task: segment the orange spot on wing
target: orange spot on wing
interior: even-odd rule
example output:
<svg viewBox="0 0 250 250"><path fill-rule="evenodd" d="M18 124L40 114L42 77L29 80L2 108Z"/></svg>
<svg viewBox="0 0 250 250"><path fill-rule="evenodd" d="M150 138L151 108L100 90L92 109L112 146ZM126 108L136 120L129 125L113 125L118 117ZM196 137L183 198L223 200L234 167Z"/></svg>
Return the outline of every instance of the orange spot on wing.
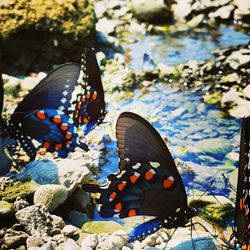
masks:
<svg viewBox="0 0 250 250"><path fill-rule="evenodd" d="M43 146L47 149L49 149L50 145L50 142L46 141L43 143Z"/></svg>
<svg viewBox="0 0 250 250"><path fill-rule="evenodd" d="M72 133L71 132L67 132L65 137L67 138L65 139L71 139L72 137Z"/></svg>
<svg viewBox="0 0 250 250"><path fill-rule="evenodd" d="M80 110L82 105L83 104L79 103L77 105L77 109Z"/></svg>
<svg viewBox="0 0 250 250"><path fill-rule="evenodd" d="M115 206L115 210L118 212L120 212L122 208L122 206L121 202L117 203Z"/></svg>
<svg viewBox="0 0 250 250"><path fill-rule="evenodd" d="M97 92L95 91L92 96L92 99L95 100L96 100L97 96Z"/></svg>
<svg viewBox="0 0 250 250"><path fill-rule="evenodd" d="M66 144L67 148L68 146L69 148L72 143L72 141L67 141Z"/></svg>
<svg viewBox="0 0 250 250"><path fill-rule="evenodd" d="M244 203L243 199L240 199L240 210L243 210Z"/></svg>
<svg viewBox="0 0 250 250"><path fill-rule="evenodd" d="M86 94L86 98L89 99L90 97L90 92L87 92Z"/></svg>
<svg viewBox="0 0 250 250"><path fill-rule="evenodd" d="M63 131L67 131L68 129L68 124L64 123L61 125L61 130Z"/></svg>
<svg viewBox="0 0 250 250"><path fill-rule="evenodd" d="M90 121L85 117L83 119L83 123L86 124Z"/></svg>
<svg viewBox="0 0 250 250"><path fill-rule="evenodd" d="M81 116L78 116L78 123L81 123Z"/></svg>
<svg viewBox="0 0 250 250"><path fill-rule="evenodd" d="M175 181L169 178L168 178L164 180L163 183L163 188L166 189L170 187L171 187L174 182Z"/></svg>
<svg viewBox="0 0 250 250"><path fill-rule="evenodd" d="M45 115L44 111L40 111L36 112L37 119L38 117L41 121L42 120L46 119L46 113Z"/></svg>
<svg viewBox="0 0 250 250"><path fill-rule="evenodd" d="M61 117L58 116L54 116L53 118L53 122L57 124L61 123L62 121Z"/></svg>
<svg viewBox="0 0 250 250"><path fill-rule="evenodd" d="M128 215L129 217L136 216L136 210L134 209L130 209L128 213Z"/></svg>
<svg viewBox="0 0 250 250"><path fill-rule="evenodd" d="M115 193L117 192L114 192L110 194L109 198L111 201L115 199L117 194Z"/></svg>
<svg viewBox="0 0 250 250"><path fill-rule="evenodd" d="M123 190L127 183L124 181L121 182L121 183L117 185L118 190L121 191Z"/></svg>
<svg viewBox="0 0 250 250"><path fill-rule="evenodd" d="M62 148L62 144L56 144L55 147L56 150L60 150Z"/></svg>
<svg viewBox="0 0 250 250"><path fill-rule="evenodd" d="M138 176L134 175L133 175L129 177L131 178L130 179L131 183L135 183L138 179Z"/></svg>
<svg viewBox="0 0 250 250"><path fill-rule="evenodd" d="M82 95L81 102L84 103L86 99L84 95L83 97Z"/></svg>
<svg viewBox="0 0 250 250"><path fill-rule="evenodd" d="M147 171L145 174L145 179L149 181L150 180L154 177L154 175L151 171Z"/></svg>

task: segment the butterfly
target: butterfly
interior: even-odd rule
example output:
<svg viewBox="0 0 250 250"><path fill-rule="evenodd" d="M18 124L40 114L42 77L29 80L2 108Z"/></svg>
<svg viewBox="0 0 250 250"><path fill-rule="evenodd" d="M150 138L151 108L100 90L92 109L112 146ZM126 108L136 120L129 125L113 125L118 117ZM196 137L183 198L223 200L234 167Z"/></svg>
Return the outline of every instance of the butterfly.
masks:
<svg viewBox="0 0 250 250"><path fill-rule="evenodd" d="M81 127L85 136L90 131L97 125L101 123L104 118L106 113L105 108L104 93L99 68L94 51L89 48L85 48L81 61L81 65L73 62L64 64L51 71L23 100L17 107L9 120L3 117L0 120L0 126L2 133L5 138L5 145L9 148L13 147L13 139L18 142L32 161L41 148L51 152L57 152L59 157L64 158L78 146L87 151L87 145L82 143L78 137L77 130ZM3 107L3 90L1 93L0 111ZM42 146L36 147L31 139L37 140Z"/></svg>
<svg viewBox="0 0 250 250"><path fill-rule="evenodd" d="M234 226L233 235L235 239L235 245L237 249L242 249L250 250L250 211L249 213L250 205L250 175L249 156L250 150L249 152L250 132L250 117L243 119L241 131L240 152L239 162L238 177L236 196L235 213Z"/></svg>
<svg viewBox="0 0 250 250"><path fill-rule="evenodd" d="M100 206L100 215L103 217L111 217L118 214L120 218L141 215L155 216L155 218L139 225L131 231L128 241L130 242L142 239L158 230L162 227L169 228L174 228L185 225L197 212L195 208L188 207L187 202L187 197L182 180L169 150L159 134L150 123L138 115L130 112L123 112L118 118L116 126L116 132L120 173L107 176L108 182L104 185L100 186L95 184L83 184L83 190L94 193L100 193L100 197L96 201Z"/></svg>

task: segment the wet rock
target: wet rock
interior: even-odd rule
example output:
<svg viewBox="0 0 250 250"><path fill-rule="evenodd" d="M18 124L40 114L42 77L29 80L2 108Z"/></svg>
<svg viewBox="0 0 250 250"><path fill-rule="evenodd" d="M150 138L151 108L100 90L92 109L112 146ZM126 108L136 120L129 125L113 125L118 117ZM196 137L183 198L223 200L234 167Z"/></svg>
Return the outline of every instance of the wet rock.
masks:
<svg viewBox="0 0 250 250"><path fill-rule="evenodd" d="M230 141L227 140L222 138L212 138L210 139L205 139L195 143L195 147L196 147L202 151L210 154L219 155L223 155L231 151L232 147L231 146Z"/></svg>
<svg viewBox="0 0 250 250"><path fill-rule="evenodd" d="M163 1L158 0L151 2L149 2L145 0L131 0L130 4L130 8L135 17L139 20L151 23L156 23L163 22L165 23L170 20L171 16L170 8L166 5L165 5Z"/></svg>
<svg viewBox="0 0 250 250"><path fill-rule="evenodd" d="M20 224L22 224L27 232L32 235L40 237L41 236L45 236L50 235L52 230L53 230L53 225L52 223L53 219L50 215L46 208L42 205L40 204L36 204L38 205L33 205L20 210L16 212L16 218Z"/></svg>
<svg viewBox="0 0 250 250"><path fill-rule="evenodd" d="M73 225L80 228L87 222L91 221L90 220L86 214L75 210L73 210L68 213L68 219L72 225Z"/></svg>
<svg viewBox="0 0 250 250"><path fill-rule="evenodd" d="M10 219L14 218L14 211L15 213L14 209L13 204L10 203L6 201L0 200L0 220L12 220Z"/></svg>
<svg viewBox="0 0 250 250"><path fill-rule="evenodd" d="M65 187L61 185L50 184L48 185L43 185L39 187L38 188L35 193L34 196L34 204L42 204L47 208L49 212L51 212L60 205L64 202L65 202L68 196L68 191Z"/></svg>
<svg viewBox="0 0 250 250"><path fill-rule="evenodd" d="M123 226L118 223L117 223L113 221L92 221L85 223L82 228L82 231L90 233L98 233L96 234L105 233L110 233L110 234L114 233L114 232L119 230L123 230Z"/></svg>
<svg viewBox="0 0 250 250"><path fill-rule="evenodd" d="M96 234L90 234L86 236L85 239L82 240L81 245L81 250L87 250L87 248L95 249L95 248L98 243L98 239Z"/></svg>
<svg viewBox="0 0 250 250"><path fill-rule="evenodd" d="M73 250L80 250L80 248L77 244L73 239L67 239L67 240L64 244L63 249L66 250L70 250L68 249Z"/></svg>

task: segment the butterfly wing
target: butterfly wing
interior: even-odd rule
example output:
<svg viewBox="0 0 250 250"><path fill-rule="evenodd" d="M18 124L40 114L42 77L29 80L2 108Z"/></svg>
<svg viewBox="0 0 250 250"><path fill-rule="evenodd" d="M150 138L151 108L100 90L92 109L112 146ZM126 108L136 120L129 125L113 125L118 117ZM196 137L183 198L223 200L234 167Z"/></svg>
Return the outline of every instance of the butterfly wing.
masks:
<svg viewBox="0 0 250 250"><path fill-rule="evenodd" d="M99 68L94 53L91 49L86 49L83 54L82 65L75 63L67 63L55 69L32 90L17 107L11 118L10 132L12 136L18 139L24 149L33 160L36 154L36 149L30 139L35 139L41 143L44 148L51 152L57 151L60 157L67 157L68 153L72 151L77 146L87 150L87 146L79 141L76 130L80 125L83 129L85 135L98 124L104 117L104 111L105 107L103 90L101 81Z"/></svg>
<svg viewBox="0 0 250 250"><path fill-rule="evenodd" d="M239 163L237 189L236 197L235 214L235 235L237 242L241 245L248 245L250 248L250 215L249 211L250 207L250 178L249 157L250 127L250 117L243 119L241 131L240 154Z"/></svg>
<svg viewBox="0 0 250 250"><path fill-rule="evenodd" d="M109 175L107 184L103 186L91 185L85 185L84 190L91 192L97 192L101 193L100 199L96 201L101 204L100 212L102 217L109 217L119 213L119 217L124 217L138 215L150 215L165 218L173 215L178 211L187 209L187 198L183 183L170 153L167 147L154 127L141 117L133 113L125 112L119 116L116 127L116 132L118 148L118 153L120 160L119 165L121 172L116 175Z"/></svg>
<svg viewBox="0 0 250 250"><path fill-rule="evenodd" d="M4 94L3 82L1 70L0 72L0 116L1 116L3 108Z"/></svg>

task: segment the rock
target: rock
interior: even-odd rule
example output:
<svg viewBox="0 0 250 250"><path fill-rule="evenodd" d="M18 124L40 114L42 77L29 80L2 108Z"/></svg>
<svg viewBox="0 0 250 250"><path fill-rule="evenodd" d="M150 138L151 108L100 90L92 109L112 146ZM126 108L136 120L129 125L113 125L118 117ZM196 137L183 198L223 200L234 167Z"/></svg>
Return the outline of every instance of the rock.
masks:
<svg viewBox="0 0 250 250"><path fill-rule="evenodd" d="M211 154L219 155L223 155L231 151L232 147L229 141L223 138L212 138L210 139L205 139L195 143L195 147L196 147L204 152Z"/></svg>
<svg viewBox="0 0 250 250"><path fill-rule="evenodd" d="M204 102L208 104L219 104L221 100L221 94L217 92L216 92L212 94L208 94L207 92L207 94L203 96Z"/></svg>
<svg viewBox="0 0 250 250"><path fill-rule="evenodd" d="M228 19L231 15L232 11L234 10L234 6L230 5L225 6L221 7L214 12L209 13L209 15L210 19L211 17L215 18Z"/></svg>
<svg viewBox="0 0 250 250"><path fill-rule="evenodd" d="M28 206L29 206L29 204L26 200L22 199L19 197L18 197L14 203L15 212L16 211L20 210L22 209Z"/></svg>
<svg viewBox="0 0 250 250"><path fill-rule="evenodd" d="M31 90L35 87L37 83L35 78L30 76L29 76L25 78L21 81L21 88L22 90L26 90L30 91Z"/></svg>
<svg viewBox="0 0 250 250"><path fill-rule="evenodd" d="M96 247L96 250L114 250L114 247L112 242L108 239L102 242L99 242Z"/></svg>
<svg viewBox="0 0 250 250"><path fill-rule="evenodd" d="M51 212L60 205L65 202L68 196L68 190L63 186L61 185L49 184L47 185L43 185L39 187L38 188L35 193L34 196L34 204L42 204L47 208L49 212Z"/></svg>
<svg viewBox="0 0 250 250"><path fill-rule="evenodd" d="M77 189L71 196L70 198L69 196L69 201L71 204L75 204L73 205L78 208L77 210L81 211L86 208L86 206L90 204L90 195L89 193L84 191L81 189Z"/></svg>
<svg viewBox="0 0 250 250"><path fill-rule="evenodd" d="M66 238L63 234L59 233L60 234L57 234L53 236L53 240L57 242L57 244L61 244L66 242Z"/></svg>
<svg viewBox="0 0 250 250"><path fill-rule="evenodd" d="M167 118L170 120L174 120L179 118L181 116L187 111L186 108L181 107L179 108L178 108L173 111L169 114Z"/></svg>
<svg viewBox="0 0 250 250"><path fill-rule="evenodd" d="M98 242L97 235L95 234L88 234L90 235L86 236L85 240L84 238L83 241L81 243L81 250L87 250L86 248L96 249L95 248Z"/></svg>
<svg viewBox="0 0 250 250"><path fill-rule="evenodd" d="M115 246L119 249L121 249L126 243L128 239L128 233L126 231L122 230L117 230L119 231L115 231L109 238L109 239L113 244Z"/></svg>
<svg viewBox="0 0 250 250"><path fill-rule="evenodd" d="M4 244L3 244L6 248L7 249L15 249L21 246L25 245L26 241L26 240L28 236L26 233L19 231L13 231L10 233L6 233L6 235L4 237Z"/></svg>
<svg viewBox="0 0 250 250"><path fill-rule="evenodd" d="M76 187L80 186L83 183L90 171L86 166L90 167L95 163L89 158L85 158L81 159L65 159L53 160L46 159L34 161L28 164L22 172L15 177L21 180L27 179L31 179L39 184L60 184L67 188L70 195L74 191Z"/></svg>
<svg viewBox="0 0 250 250"><path fill-rule="evenodd" d="M244 91L242 91L245 96L250 99L250 84L249 84L242 90Z"/></svg>
<svg viewBox="0 0 250 250"><path fill-rule="evenodd" d="M63 250L80 250L80 248L77 244L73 239L66 239L68 240L64 243Z"/></svg>
<svg viewBox="0 0 250 250"><path fill-rule="evenodd" d="M16 218L20 224L22 224L28 233L38 237L50 235L52 230L53 230L53 225L52 223L53 219L48 212L44 205L38 204L37 205L33 205L20 210L16 212Z"/></svg>
<svg viewBox="0 0 250 250"><path fill-rule="evenodd" d="M130 3L130 9L134 15L138 20L143 21L150 23L157 23L161 22L165 23L169 21L171 17L171 13L169 8L160 0L156 0L152 2L148 2L147 0L131 0Z"/></svg>
<svg viewBox="0 0 250 250"><path fill-rule="evenodd" d="M232 87L228 92L224 93L221 99L221 102L222 108L225 104L232 103L232 107L233 106L238 103L238 102L241 98L240 99L240 94L235 87Z"/></svg>
<svg viewBox="0 0 250 250"><path fill-rule="evenodd" d="M36 186L35 185L32 181L26 181L24 180L23 182L17 181L13 181L12 179L8 179L3 185L4 185L4 189L0 189L0 195L1 199L10 202L14 202L18 197L23 198L28 197L26 198L30 198L33 194L35 191ZM0 182L1 184L1 180L0 178Z"/></svg>
<svg viewBox="0 0 250 250"><path fill-rule="evenodd" d="M237 0L233 0L233 4L237 7L236 14L236 16L237 20L240 16L240 18L245 15L249 15L250 11L250 2L248 1Z"/></svg>
<svg viewBox="0 0 250 250"><path fill-rule="evenodd" d="M191 2L186 0L178 0L180 1L176 1L176 3L172 4L171 8L173 12L174 16L176 20L184 22L186 17L190 14L192 10L191 7Z"/></svg>
<svg viewBox="0 0 250 250"><path fill-rule="evenodd" d="M228 63L232 69L236 70L237 69L240 67L241 67L250 63L250 50L248 49L241 49L237 51L233 51L227 58L225 62L226 63Z"/></svg>
<svg viewBox="0 0 250 250"><path fill-rule="evenodd" d="M238 74L234 72L235 73L231 73L227 75L223 75L221 79L223 84L229 82L229 83L236 82L240 79L239 78Z"/></svg>
<svg viewBox="0 0 250 250"><path fill-rule="evenodd" d="M235 152L230 152L224 157L228 160L234 165L239 161L239 154Z"/></svg>
<svg viewBox="0 0 250 250"><path fill-rule="evenodd" d="M13 204L10 203L6 201L0 200L0 220L12 220L10 219L14 218L14 211L15 213L14 209Z"/></svg>
<svg viewBox="0 0 250 250"><path fill-rule="evenodd" d="M105 17L100 19L99 19L96 25L96 30L102 32L103 32L108 35L113 34L114 34L116 26L118 25L118 22L115 20L110 20Z"/></svg>
<svg viewBox="0 0 250 250"><path fill-rule="evenodd" d="M27 248L28 249L30 249L32 247L41 247L46 243L39 237L33 236L29 236L31 237L28 237L26 242Z"/></svg>
<svg viewBox="0 0 250 250"><path fill-rule="evenodd" d="M76 227L72 225L66 225L62 230L61 232L63 232L61 233L68 237L72 237L73 235L77 234L79 229Z"/></svg>
<svg viewBox="0 0 250 250"><path fill-rule="evenodd" d="M52 219L53 228L63 229L64 228L66 224L65 223L61 217L55 215L51 215Z"/></svg>
<svg viewBox="0 0 250 250"><path fill-rule="evenodd" d="M68 218L71 224L77 227L81 228L85 223L90 221L90 220L86 214L75 210L73 210L68 213Z"/></svg>
<svg viewBox="0 0 250 250"><path fill-rule="evenodd" d="M112 221L92 221L84 224L82 228L82 231L90 233L98 233L96 234L105 233L110 233L110 234L114 233L114 232L119 230L123 230L123 226L116 222Z"/></svg>
<svg viewBox="0 0 250 250"><path fill-rule="evenodd" d="M76 0L67 0L59 2L55 4L49 0L31 0L27 1L23 0L19 1L14 0L10 2L6 1L0 3L0 13L1 17L0 24L1 43L3 47L2 53L4 60L1 61L1 68L6 72L30 72L35 70L34 64L36 68L43 67L46 69L50 65L69 60L79 60L79 55L78 46L82 45L82 41L88 40L94 37L95 25L96 20L92 2L88 0L84 0L80 2ZM71 53L65 52L65 48L71 48ZM47 53L42 52L45 46L47 49ZM50 53L56 49L58 53ZM15 20L10 17L16 16Z"/></svg>
<svg viewBox="0 0 250 250"><path fill-rule="evenodd" d="M189 21L187 22L187 26L191 27L192 28L199 26L202 22L205 17L204 14L200 14L196 16Z"/></svg>

